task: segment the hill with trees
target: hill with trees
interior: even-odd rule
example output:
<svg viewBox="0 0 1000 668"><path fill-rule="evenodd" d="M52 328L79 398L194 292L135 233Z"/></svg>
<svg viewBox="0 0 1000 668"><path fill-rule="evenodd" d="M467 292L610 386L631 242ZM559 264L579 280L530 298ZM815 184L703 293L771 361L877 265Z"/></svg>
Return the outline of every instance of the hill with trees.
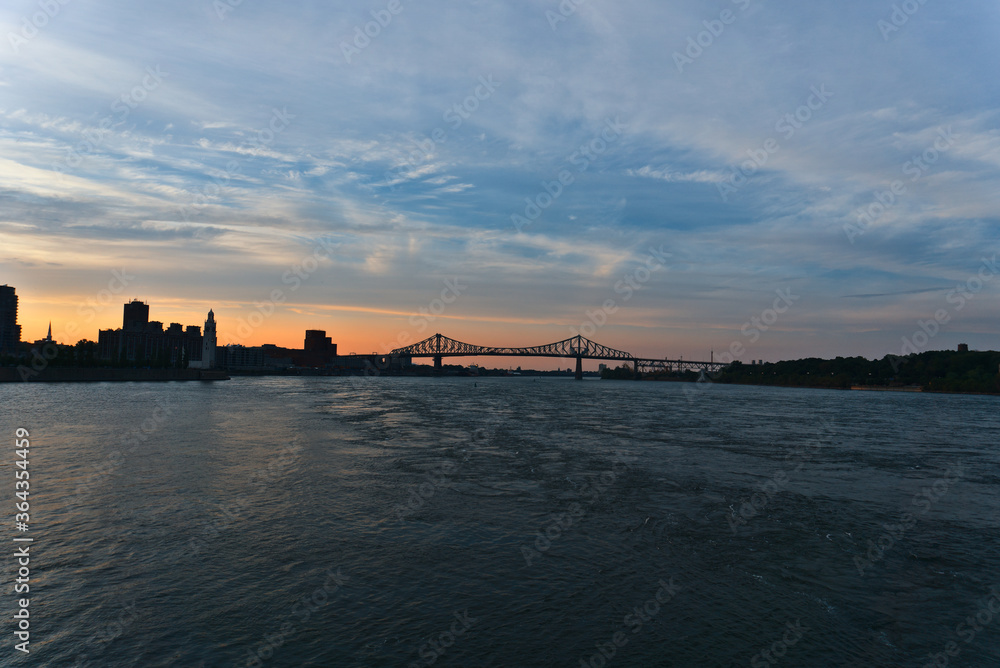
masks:
<svg viewBox="0 0 1000 668"><path fill-rule="evenodd" d="M713 382L722 383L841 389L859 388L886 389L918 388L924 391L1000 394L1000 352L992 351L983 352L929 351L905 356L888 355L880 360L868 360L862 357L826 359L811 358L758 365L749 365L737 361L719 372L705 375ZM691 371L682 373L660 373L643 375L642 380L695 381L700 375ZM613 369L607 369L601 376L606 379L635 379L635 374L628 365Z"/></svg>

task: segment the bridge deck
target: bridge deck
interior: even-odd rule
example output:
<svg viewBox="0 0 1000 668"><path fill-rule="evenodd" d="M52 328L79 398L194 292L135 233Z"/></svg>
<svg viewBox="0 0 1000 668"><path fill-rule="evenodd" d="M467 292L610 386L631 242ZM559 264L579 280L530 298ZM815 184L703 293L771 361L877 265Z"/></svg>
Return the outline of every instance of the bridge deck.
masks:
<svg viewBox="0 0 1000 668"><path fill-rule="evenodd" d="M637 368L672 370L717 370L727 366L723 363L683 360L640 358L626 352L608 347L578 335L569 339L539 346L516 348L479 346L458 341L438 333L420 342L391 351L390 356L431 357L435 359L436 365L440 365L440 360L445 357L481 357L496 356L519 357L551 357L621 361L631 363Z"/></svg>

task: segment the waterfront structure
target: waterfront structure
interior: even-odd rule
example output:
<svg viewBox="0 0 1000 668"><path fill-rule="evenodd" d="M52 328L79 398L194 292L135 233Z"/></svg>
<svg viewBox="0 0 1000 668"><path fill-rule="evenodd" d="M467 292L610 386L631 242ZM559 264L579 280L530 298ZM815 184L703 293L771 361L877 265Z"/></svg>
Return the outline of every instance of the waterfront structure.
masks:
<svg viewBox="0 0 1000 668"><path fill-rule="evenodd" d="M216 347L216 325L214 317L214 312L210 309L205 325L203 337L202 368L209 369L215 367Z"/></svg>
<svg viewBox="0 0 1000 668"><path fill-rule="evenodd" d="M268 363L263 348L259 347L249 347L237 344L217 347L215 362L219 368L235 370L263 370L271 367Z"/></svg>
<svg viewBox="0 0 1000 668"><path fill-rule="evenodd" d="M7 355L15 355L21 339L21 326L17 323L18 307L18 298L15 292L15 288L4 284L0 289L0 354Z"/></svg>
<svg viewBox="0 0 1000 668"><path fill-rule="evenodd" d="M123 307L123 328L114 330L100 330L98 341L101 359L112 361L123 361L139 363L168 362L172 365L185 367L194 362L202 362L203 340L200 326L183 326L179 323L171 323L165 331L161 321L149 321L149 305L135 299Z"/></svg>
<svg viewBox="0 0 1000 668"><path fill-rule="evenodd" d="M441 374L443 358L467 356L559 357L576 359L575 379L583 380L582 359L615 360L633 363L635 373L671 370L683 371L688 370L704 372L721 370L729 364L715 361L702 362L662 359L640 358L630 353L605 346L579 335L557 342L539 346L518 348L478 346L451 339L439 333L417 343L390 352L388 358L409 360L413 357L433 357L436 372ZM572 374L573 369L566 369Z"/></svg>
<svg viewBox="0 0 1000 668"><path fill-rule="evenodd" d="M216 363L219 368L249 371L283 370L293 368L325 369L330 367L337 358L337 344L333 343L324 330L306 330L303 349L295 349L280 347L273 344L266 344L256 347L247 347L240 345L231 345L220 347Z"/></svg>
<svg viewBox="0 0 1000 668"><path fill-rule="evenodd" d="M214 316L214 311L210 309L206 320L204 324L204 332L202 335L202 347L200 360L190 360L188 366L192 368L211 369L216 368L217 362L217 346L216 323Z"/></svg>
<svg viewBox="0 0 1000 668"><path fill-rule="evenodd" d="M355 375L388 372L399 372L412 364L409 356L392 357L375 353L368 355L337 355L337 346L323 330L306 330L303 349L284 348L272 344L250 347L234 344L217 347L216 367L234 372L251 373L287 373L321 375L351 374Z"/></svg>
<svg viewBox="0 0 1000 668"><path fill-rule="evenodd" d="M306 330L303 350L308 353L315 353L328 354L334 356L337 354L337 344L333 343L331 337L326 336L326 330Z"/></svg>

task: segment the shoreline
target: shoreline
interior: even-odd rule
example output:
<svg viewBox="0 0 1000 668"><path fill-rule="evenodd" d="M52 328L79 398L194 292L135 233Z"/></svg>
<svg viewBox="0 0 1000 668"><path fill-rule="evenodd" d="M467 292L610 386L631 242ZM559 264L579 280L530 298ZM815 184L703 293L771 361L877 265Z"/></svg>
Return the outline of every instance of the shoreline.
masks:
<svg viewBox="0 0 1000 668"><path fill-rule="evenodd" d="M769 384L732 382L734 383L712 383L722 385L735 385L759 387L781 387L791 389L800 389L842 391L850 392L857 391L895 392L930 394L975 396L985 396L1000 397L1000 393L980 392L968 392L937 390L929 390L919 386L902 386L898 387L876 386L829 387L823 386L797 385Z"/></svg>
<svg viewBox="0 0 1000 668"><path fill-rule="evenodd" d="M0 383L23 383L134 382L189 382L196 381L209 382L229 380L233 377L250 378L277 376L286 377L348 377L349 374L328 374L250 373L235 372L231 378L230 372L222 370L180 369L140 369L63 367L49 368L36 371L23 367L0 367ZM874 392L892 392L1000 397L1000 393L929 390L919 386L902 386L898 387L874 386L831 387L807 385L768 384L739 382L708 382L715 385L735 385L755 387L779 387L791 389ZM650 382L664 382L695 383L699 382L679 379L655 378L645 378L640 380ZM383 374L387 377L435 377L430 375L416 374ZM501 378L513 376L481 376L480 378ZM472 379L478 377L456 375L447 377L466 377Z"/></svg>
<svg viewBox="0 0 1000 668"><path fill-rule="evenodd" d="M87 382L161 382L184 381L213 381L230 380L229 375L223 371L215 370L185 369L139 369L60 367L49 367L37 371L26 367L1 367L0 372L0 383L64 383Z"/></svg>

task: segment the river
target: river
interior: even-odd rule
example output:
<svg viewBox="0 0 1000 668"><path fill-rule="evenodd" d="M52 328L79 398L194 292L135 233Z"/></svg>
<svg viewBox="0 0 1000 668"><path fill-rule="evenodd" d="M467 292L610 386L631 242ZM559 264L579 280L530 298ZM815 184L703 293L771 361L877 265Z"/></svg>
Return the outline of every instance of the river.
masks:
<svg viewBox="0 0 1000 668"><path fill-rule="evenodd" d="M988 397L537 378L261 378L204 383L0 384L0 423L12 454L16 427L30 432L30 529L19 534L11 516L4 529L3 608L6 665L98 666L790 666L1000 666L1000 398ZM14 651L15 547L16 536L30 536L30 660ZM10 454L0 490L14 506L14 456Z"/></svg>

